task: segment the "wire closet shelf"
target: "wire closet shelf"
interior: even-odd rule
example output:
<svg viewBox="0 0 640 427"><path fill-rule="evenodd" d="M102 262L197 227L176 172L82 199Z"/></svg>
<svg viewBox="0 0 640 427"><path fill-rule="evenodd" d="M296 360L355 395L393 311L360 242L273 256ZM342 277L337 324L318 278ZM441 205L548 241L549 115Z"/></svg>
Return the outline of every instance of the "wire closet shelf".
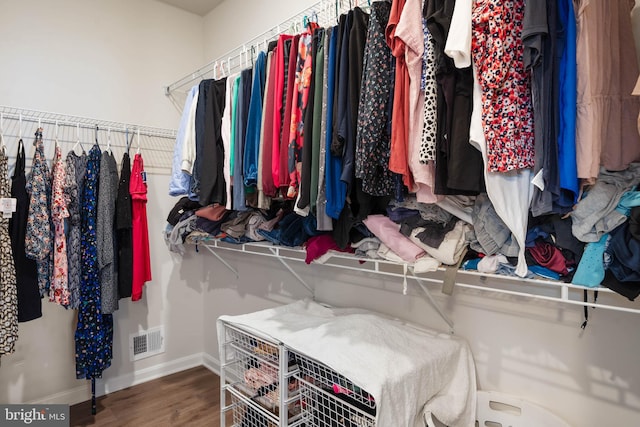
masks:
<svg viewBox="0 0 640 427"><path fill-rule="evenodd" d="M145 163L145 170L150 173L170 174L171 170L173 152L177 130L100 119L49 112L9 106L0 106L0 133L9 158L15 158L18 140L22 138L27 148L27 161L32 161L29 148L36 129L42 126L45 146L45 156L52 159L56 140L64 152L76 149L78 145L86 151L97 141L102 149L110 149L117 160L121 159L124 152L128 149L132 155L138 152L142 153Z"/></svg>
<svg viewBox="0 0 640 427"><path fill-rule="evenodd" d="M321 0L303 10L277 25L253 37L246 42L222 55L165 87L165 95L172 96L176 93L183 94L196 82L205 78L221 78L251 66L260 51L266 51L270 42L276 40L280 34L288 33L293 34L301 32L308 21L316 22L322 26L328 26L337 23L338 17L343 13L355 7L369 8L370 1Z"/></svg>

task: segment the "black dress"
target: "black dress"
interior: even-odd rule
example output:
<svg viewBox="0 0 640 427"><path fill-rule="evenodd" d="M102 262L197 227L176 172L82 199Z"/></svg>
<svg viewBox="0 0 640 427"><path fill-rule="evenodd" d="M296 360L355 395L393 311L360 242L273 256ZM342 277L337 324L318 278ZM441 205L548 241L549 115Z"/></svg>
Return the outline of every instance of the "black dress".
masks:
<svg viewBox="0 0 640 427"><path fill-rule="evenodd" d="M17 209L9 222L9 228L12 248L16 270L18 306L18 322L26 322L42 316L41 300L37 278L37 268L35 260L26 257L25 250L25 243L26 225L30 199L26 189L25 162L25 154L23 141L19 140L17 158L14 173L12 177L11 197L17 199Z"/></svg>
<svg viewBox="0 0 640 427"><path fill-rule="evenodd" d="M132 291L133 267L132 230L132 209L129 188L131 174L130 159L129 154L125 151L122 161L122 165L116 201L116 227L118 247L117 258L118 280L118 294L119 298L126 298L131 297Z"/></svg>

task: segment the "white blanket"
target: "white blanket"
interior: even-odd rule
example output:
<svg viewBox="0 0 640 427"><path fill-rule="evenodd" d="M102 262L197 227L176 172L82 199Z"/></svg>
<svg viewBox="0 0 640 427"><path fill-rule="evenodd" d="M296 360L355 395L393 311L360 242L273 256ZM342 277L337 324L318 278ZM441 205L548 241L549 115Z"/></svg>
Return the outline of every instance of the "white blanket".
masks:
<svg viewBox="0 0 640 427"><path fill-rule="evenodd" d="M220 316L218 324L219 340L223 331L220 320L258 331L261 336L265 334L297 351L325 364L371 394L375 399L377 407L376 427L424 427L426 421L431 426L431 414L450 427L470 427L475 423L475 371L470 349L465 341L446 334L418 329L370 312L352 309L330 309L310 301L300 301L287 305L239 316Z"/></svg>

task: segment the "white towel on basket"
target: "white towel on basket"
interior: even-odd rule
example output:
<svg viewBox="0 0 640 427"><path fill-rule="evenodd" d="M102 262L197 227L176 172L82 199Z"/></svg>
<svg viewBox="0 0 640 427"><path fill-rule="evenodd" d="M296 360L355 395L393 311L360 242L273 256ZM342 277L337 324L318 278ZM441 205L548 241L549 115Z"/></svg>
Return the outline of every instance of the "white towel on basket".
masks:
<svg viewBox="0 0 640 427"><path fill-rule="evenodd" d="M416 328L364 310L331 309L309 301L300 301L287 305L239 316L221 316L218 320L255 330L260 335L267 335L297 351L328 366L371 394L376 400L376 427L424 427L426 421L430 427L432 414L448 427L468 427L474 425L476 395L475 369L469 347L465 341L447 334ZM223 329L218 325L219 335Z"/></svg>

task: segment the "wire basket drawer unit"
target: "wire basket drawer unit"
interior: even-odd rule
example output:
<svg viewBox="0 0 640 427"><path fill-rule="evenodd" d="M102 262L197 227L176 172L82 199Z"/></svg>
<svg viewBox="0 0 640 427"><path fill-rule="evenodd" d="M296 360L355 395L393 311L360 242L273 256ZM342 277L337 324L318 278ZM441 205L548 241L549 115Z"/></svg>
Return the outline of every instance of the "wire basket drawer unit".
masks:
<svg viewBox="0 0 640 427"><path fill-rule="evenodd" d="M296 376L300 392L301 410L306 427L375 427L376 404L374 398L368 393L340 374L320 362L294 351L290 350L291 357L297 367Z"/></svg>
<svg viewBox="0 0 640 427"><path fill-rule="evenodd" d="M289 354L283 346L233 325L224 323L224 339L221 343L221 377L224 381L221 388L231 393L231 405L223 407L223 411L233 410L234 426L251 427L268 427L281 425L281 407L287 407L285 426L300 413L300 403L297 382L289 372ZM281 384L287 384L285 392L281 394L280 388Z"/></svg>

